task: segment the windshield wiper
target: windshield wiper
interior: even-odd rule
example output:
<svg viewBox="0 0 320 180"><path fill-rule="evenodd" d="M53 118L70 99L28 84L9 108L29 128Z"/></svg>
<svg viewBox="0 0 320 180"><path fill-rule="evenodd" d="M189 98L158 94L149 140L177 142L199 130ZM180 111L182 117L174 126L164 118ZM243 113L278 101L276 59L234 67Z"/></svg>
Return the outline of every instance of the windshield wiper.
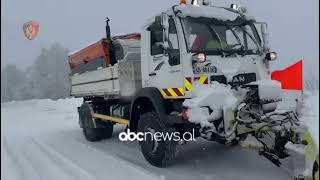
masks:
<svg viewBox="0 0 320 180"><path fill-rule="evenodd" d="M214 35L218 38L220 45L220 49L217 49L218 52L221 53L222 56L224 57L225 56L222 44L222 41L220 37L216 31L209 25L206 26L208 27L211 34L213 37Z"/></svg>

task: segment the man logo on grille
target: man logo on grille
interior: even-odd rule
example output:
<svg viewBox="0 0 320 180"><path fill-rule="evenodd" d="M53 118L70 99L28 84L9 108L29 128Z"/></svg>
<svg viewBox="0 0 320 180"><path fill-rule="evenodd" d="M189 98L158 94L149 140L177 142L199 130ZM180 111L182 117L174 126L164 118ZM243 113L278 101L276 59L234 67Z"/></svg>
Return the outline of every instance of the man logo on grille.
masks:
<svg viewBox="0 0 320 180"><path fill-rule="evenodd" d="M245 77L243 76L237 76L239 77L234 77L232 82L234 83L245 82Z"/></svg>

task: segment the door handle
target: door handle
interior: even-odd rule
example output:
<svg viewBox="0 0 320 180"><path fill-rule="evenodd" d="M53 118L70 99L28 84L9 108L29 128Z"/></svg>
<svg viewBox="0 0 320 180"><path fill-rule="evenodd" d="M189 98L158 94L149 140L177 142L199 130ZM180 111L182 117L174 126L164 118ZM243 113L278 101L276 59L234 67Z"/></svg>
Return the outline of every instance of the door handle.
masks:
<svg viewBox="0 0 320 180"><path fill-rule="evenodd" d="M154 72L150 73L149 72L149 76L155 76L157 74Z"/></svg>

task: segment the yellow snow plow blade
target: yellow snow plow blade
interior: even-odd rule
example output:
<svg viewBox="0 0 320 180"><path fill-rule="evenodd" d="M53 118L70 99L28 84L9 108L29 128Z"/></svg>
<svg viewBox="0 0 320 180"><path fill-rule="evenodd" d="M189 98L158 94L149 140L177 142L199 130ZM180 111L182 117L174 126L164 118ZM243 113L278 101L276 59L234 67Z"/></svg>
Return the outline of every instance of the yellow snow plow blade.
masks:
<svg viewBox="0 0 320 180"><path fill-rule="evenodd" d="M307 132L306 134L305 132L303 139L307 141L308 143L308 144L305 151L305 160L306 168L311 167L316 168L314 167L313 167L316 162L317 164L317 169L312 169L313 171L312 173L314 180L319 180L319 151L317 150L317 146L313 140L309 132Z"/></svg>
<svg viewBox="0 0 320 180"><path fill-rule="evenodd" d="M110 121L122 124L129 124L129 121L128 120L115 117L107 116L108 115L97 114L95 113L93 114L94 118L98 118L106 121Z"/></svg>

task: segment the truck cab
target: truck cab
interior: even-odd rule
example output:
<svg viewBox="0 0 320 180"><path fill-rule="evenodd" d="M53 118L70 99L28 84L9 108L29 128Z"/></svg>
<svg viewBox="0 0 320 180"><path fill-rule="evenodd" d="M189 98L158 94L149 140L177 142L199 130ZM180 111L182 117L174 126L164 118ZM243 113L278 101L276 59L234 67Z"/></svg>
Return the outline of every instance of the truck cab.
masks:
<svg viewBox="0 0 320 180"><path fill-rule="evenodd" d="M259 80L269 78L269 60L274 60L275 53L269 53L268 43L267 24L258 22L252 17L244 13L237 9L211 6L195 5L177 5L155 17L144 28L141 34L142 76L142 83L143 87L157 87L162 94L166 99L189 98L193 97L192 90L192 86L197 83L204 84L209 84L214 81L235 86L245 84Z"/></svg>

